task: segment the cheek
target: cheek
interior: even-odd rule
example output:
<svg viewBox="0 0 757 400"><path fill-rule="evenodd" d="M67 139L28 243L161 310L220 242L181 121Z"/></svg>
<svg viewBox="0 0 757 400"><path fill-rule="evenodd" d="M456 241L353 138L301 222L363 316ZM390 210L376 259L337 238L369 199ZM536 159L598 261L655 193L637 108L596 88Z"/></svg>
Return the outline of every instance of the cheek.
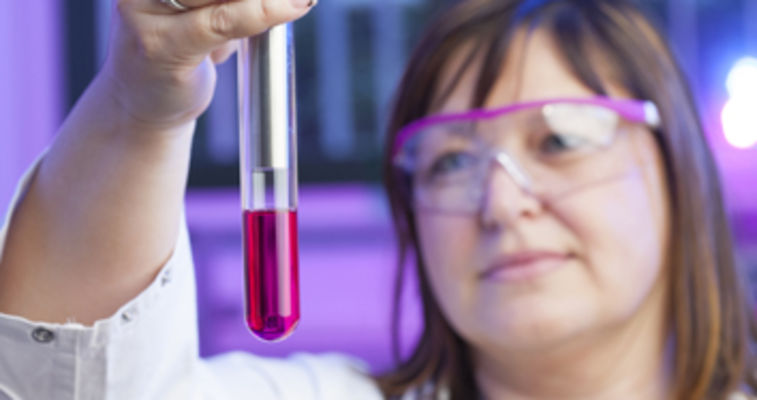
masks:
<svg viewBox="0 0 757 400"><path fill-rule="evenodd" d="M667 228L667 201L662 191L663 183L656 168L650 168L637 175L577 197L570 202L570 210L564 213L579 241L589 277L602 302L605 314L609 313L618 317L632 313L647 296L654 285L661 278L665 255Z"/></svg>
<svg viewBox="0 0 757 400"><path fill-rule="evenodd" d="M475 295L473 265L475 259L478 233L475 224L466 218L460 218L426 215L416 215L416 224L422 254L425 262L425 269L429 282L444 313L449 316L457 314L463 306L473 300Z"/></svg>

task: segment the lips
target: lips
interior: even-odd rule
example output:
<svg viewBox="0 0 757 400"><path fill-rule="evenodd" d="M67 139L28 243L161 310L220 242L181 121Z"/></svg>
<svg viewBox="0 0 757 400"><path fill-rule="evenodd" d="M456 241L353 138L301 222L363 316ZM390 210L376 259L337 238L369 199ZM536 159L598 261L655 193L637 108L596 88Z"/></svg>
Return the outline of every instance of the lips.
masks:
<svg viewBox="0 0 757 400"><path fill-rule="evenodd" d="M570 253L547 251L525 251L521 252L510 253L499 257L484 270L479 275L481 279L513 280L537 276L544 272L551 270L562 265L573 257Z"/></svg>

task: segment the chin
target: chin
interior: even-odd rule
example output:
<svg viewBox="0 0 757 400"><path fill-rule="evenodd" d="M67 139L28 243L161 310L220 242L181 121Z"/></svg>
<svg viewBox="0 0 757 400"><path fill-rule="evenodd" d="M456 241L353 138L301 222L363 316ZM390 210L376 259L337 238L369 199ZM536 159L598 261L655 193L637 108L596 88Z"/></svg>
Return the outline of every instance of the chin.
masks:
<svg viewBox="0 0 757 400"><path fill-rule="evenodd" d="M596 326L593 316L597 314L592 310L585 307L576 307L577 305L548 306L543 304L538 306L525 307L514 310L503 310L495 315L485 316L479 324L482 329L477 333L486 337L485 341L501 349L514 352L521 351L543 351L561 345L590 330L592 326Z"/></svg>

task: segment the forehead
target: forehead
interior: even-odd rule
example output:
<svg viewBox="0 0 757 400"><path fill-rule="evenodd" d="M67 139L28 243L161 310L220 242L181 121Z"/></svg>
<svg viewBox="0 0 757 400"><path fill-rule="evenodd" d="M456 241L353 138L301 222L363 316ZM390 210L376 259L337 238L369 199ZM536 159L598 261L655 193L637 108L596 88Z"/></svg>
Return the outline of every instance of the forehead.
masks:
<svg viewBox="0 0 757 400"><path fill-rule="evenodd" d="M560 55L557 46L550 33L543 29L539 29L529 32L524 29L518 29L509 44L504 64L484 103L483 108L491 108L519 102L556 98L577 97L587 97L597 95L574 75L564 59ZM478 52L467 69L463 72L454 88L447 97L434 105L431 113L441 113L458 112L470 109L481 65L485 56L482 52ZM437 88L448 88L455 76L470 54L473 44L467 43L455 51L442 70ZM606 90L610 96L624 97L625 91L604 78ZM601 71L608 69L607 64L602 61L601 57L593 57L592 63L603 77L610 75Z"/></svg>

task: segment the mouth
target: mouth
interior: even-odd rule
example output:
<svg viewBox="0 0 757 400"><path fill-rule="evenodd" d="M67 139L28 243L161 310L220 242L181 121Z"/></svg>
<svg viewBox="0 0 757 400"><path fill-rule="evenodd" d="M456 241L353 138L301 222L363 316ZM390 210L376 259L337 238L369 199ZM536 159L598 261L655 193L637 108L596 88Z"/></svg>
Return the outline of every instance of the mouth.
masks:
<svg viewBox="0 0 757 400"><path fill-rule="evenodd" d="M485 281L506 282L510 282L533 279L543 275L564 265L575 257L570 253L546 251L525 251L507 254L498 258L479 274L479 278Z"/></svg>

